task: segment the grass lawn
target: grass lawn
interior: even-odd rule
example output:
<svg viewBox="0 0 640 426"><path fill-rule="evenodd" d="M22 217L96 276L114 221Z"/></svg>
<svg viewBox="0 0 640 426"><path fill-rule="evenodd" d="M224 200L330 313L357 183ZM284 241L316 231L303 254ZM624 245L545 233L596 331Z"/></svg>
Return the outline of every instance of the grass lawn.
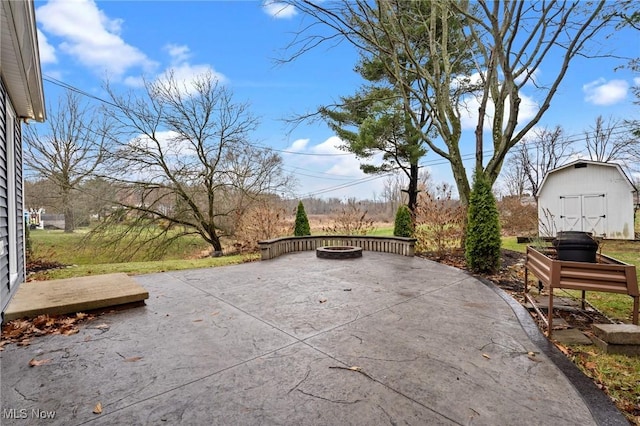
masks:
<svg viewBox="0 0 640 426"><path fill-rule="evenodd" d="M393 236L394 227L392 226L388 226L386 227L378 227L371 231L371 232L367 233L368 236Z"/></svg>
<svg viewBox="0 0 640 426"><path fill-rule="evenodd" d="M94 244L85 240L88 230L79 230L73 233L66 233L56 230L31 230L30 237L32 242L33 258L51 262L57 262L68 266L63 268L39 272L30 276L30 279L40 280L68 278L72 277L122 272L133 274L151 273L185 269L221 266L241 263L258 259L258 254L226 256L215 258L202 256L202 252L207 249L207 243L195 237L184 237L179 240L167 250L159 260L143 260L150 255L143 250L134 256L131 262L114 262L112 254L108 251L102 250Z"/></svg>

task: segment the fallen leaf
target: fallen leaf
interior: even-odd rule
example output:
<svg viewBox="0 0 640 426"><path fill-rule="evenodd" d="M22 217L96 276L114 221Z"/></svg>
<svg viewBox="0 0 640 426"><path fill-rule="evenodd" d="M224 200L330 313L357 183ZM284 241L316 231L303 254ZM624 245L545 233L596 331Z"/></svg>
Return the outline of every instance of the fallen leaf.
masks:
<svg viewBox="0 0 640 426"><path fill-rule="evenodd" d="M35 358L30 360L29 365L31 367L40 366L49 362L53 360L49 359L36 360Z"/></svg>
<svg viewBox="0 0 640 426"><path fill-rule="evenodd" d="M362 368L357 366L353 366L349 368L349 370L356 371L361 371L362 369Z"/></svg>
<svg viewBox="0 0 640 426"><path fill-rule="evenodd" d="M589 369L590 370L596 370L597 368L597 364L594 362L590 362L592 361L588 362L587 362L584 364L585 368Z"/></svg>
<svg viewBox="0 0 640 426"><path fill-rule="evenodd" d="M197 320L193 320L193 322L201 322L204 320L200 319L195 319Z"/></svg>
<svg viewBox="0 0 640 426"><path fill-rule="evenodd" d="M319 300L319 304L320 302L321 304L326 302L328 300L325 298L323 298Z"/></svg>
<svg viewBox="0 0 640 426"><path fill-rule="evenodd" d="M220 312L217 311L213 312L210 314L212 316L216 316L220 314L218 313Z"/></svg>
<svg viewBox="0 0 640 426"><path fill-rule="evenodd" d="M556 347L564 354L568 356L570 356L571 353L569 349L562 345L558 343L555 343Z"/></svg>
<svg viewBox="0 0 640 426"><path fill-rule="evenodd" d="M101 414L103 409L102 410L102 406L100 402L99 402L94 406L93 411L93 413L96 414Z"/></svg>
<svg viewBox="0 0 640 426"><path fill-rule="evenodd" d="M487 359L491 359L491 357L487 354L483 353L482 356Z"/></svg>
<svg viewBox="0 0 640 426"><path fill-rule="evenodd" d="M79 329L71 329L64 331L62 334L69 336L70 335L77 334L79 331Z"/></svg>
<svg viewBox="0 0 640 426"><path fill-rule="evenodd" d="M531 357L535 356L535 352L530 351L526 354Z"/></svg>
<svg viewBox="0 0 640 426"><path fill-rule="evenodd" d="M24 339L17 343L17 346L26 346L30 345L31 341L30 339Z"/></svg>
<svg viewBox="0 0 640 426"><path fill-rule="evenodd" d="M96 329L103 330L108 329L111 327L107 324L100 324L93 327Z"/></svg>
<svg viewBox="0 0 640 426"><path fill-rule="evenodd" d="M132 357L126 358L125 357L124 362L136 362L142 359L144 357L137 356L136 357Z"/></svg>
<svg viewBox="0 0 640 426"><path fill-rule="evenodd" d="M46 315L40 315L33 319L33 324L34 326L40 328L38 327L46 326L48 321L49 321L49 317Z"/></svg>

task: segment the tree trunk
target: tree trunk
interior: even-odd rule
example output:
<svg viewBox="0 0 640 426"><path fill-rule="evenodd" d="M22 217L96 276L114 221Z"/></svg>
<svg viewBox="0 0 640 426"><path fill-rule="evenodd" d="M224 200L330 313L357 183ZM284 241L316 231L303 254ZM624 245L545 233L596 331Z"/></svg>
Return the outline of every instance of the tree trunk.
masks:
<svg viewBox="0 0 640 426"><path fill-rule="evenodd" d="M418 198L418 194L419 168L417 163L410 165L410 177L408 191L408 207L411 212L413 220L415 220L415 212L417 205Z"/></svg>
<svg viewBox="0 0 640 426"><path fill-rule="evenodd" d="M451 168L459 195L459 198L465 209L468 204L471 189L469 183L464 165L461 160L456 157L452 157L450 161L451 163Z"/></svg>
<svg viewBox="0 0 640 426"><path fill-rule="evenodd" d="M63 209L64 219L65 220L64 231L66 233L71 233L75 230L74 223L74 215L70 192L71 192L69 188L64 188L62 196Z"/></svg>
<svg viewBox="0 0 640 426"><path fill-rule="evenodd" d="M213 249L211 255L211 257L222 257L223 255L223 251L220 239L216 234L212 234L214 235L211 235L211 245Z"/></svg>

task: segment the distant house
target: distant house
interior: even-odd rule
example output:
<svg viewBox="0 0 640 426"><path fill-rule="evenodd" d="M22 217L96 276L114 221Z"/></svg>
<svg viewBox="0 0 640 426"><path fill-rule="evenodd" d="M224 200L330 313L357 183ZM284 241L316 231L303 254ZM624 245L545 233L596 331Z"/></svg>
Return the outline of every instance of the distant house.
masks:
<svg viewBox="0 0 640 426"><path fill-rule="evenodd" d="M34 5L32 0L18 1L4 1L0 2L0 171L0 303L3 313L16 290L25 278L24 221L23 212L23 182L21 121L32 120L43 122L45 118L43 87L37 38Z"/></svg>
<svg viewBox="0 0 640 426"><path fill-rule="evenodd" d="M637 190L619 165L614 163L606 163L587 160L579 160L549 171L545 176L538 192L539 232L541 236L555 236L558 231L580 231L589 232L594 235L612 239L634 239L634 196Z"/></svg>

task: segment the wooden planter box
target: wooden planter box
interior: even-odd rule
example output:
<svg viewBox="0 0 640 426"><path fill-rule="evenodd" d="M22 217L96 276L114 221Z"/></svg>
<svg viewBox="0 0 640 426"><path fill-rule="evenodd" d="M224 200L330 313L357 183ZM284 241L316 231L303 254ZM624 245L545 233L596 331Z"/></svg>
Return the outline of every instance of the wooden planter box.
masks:
<svg viewBox="0 0 640 426"><path fill-rule="evenodd" d="M610 257L601 254L597 254L597 263L562 261L554 259L556 252L554 248L539 250L529 246L526 254L524 296L534 307L547 326L547 335L551 337L553 325L553 289L557 288L577 290L582 290L582 306L583 310L586 291L593 291L626 294L633 298L632 322L637 326L638 322L639 299L640 297L635 266L627 264ZM528 277L529 271L549 289L549 298L547 319L538 309L533 299L528 293Z"/></svg>

